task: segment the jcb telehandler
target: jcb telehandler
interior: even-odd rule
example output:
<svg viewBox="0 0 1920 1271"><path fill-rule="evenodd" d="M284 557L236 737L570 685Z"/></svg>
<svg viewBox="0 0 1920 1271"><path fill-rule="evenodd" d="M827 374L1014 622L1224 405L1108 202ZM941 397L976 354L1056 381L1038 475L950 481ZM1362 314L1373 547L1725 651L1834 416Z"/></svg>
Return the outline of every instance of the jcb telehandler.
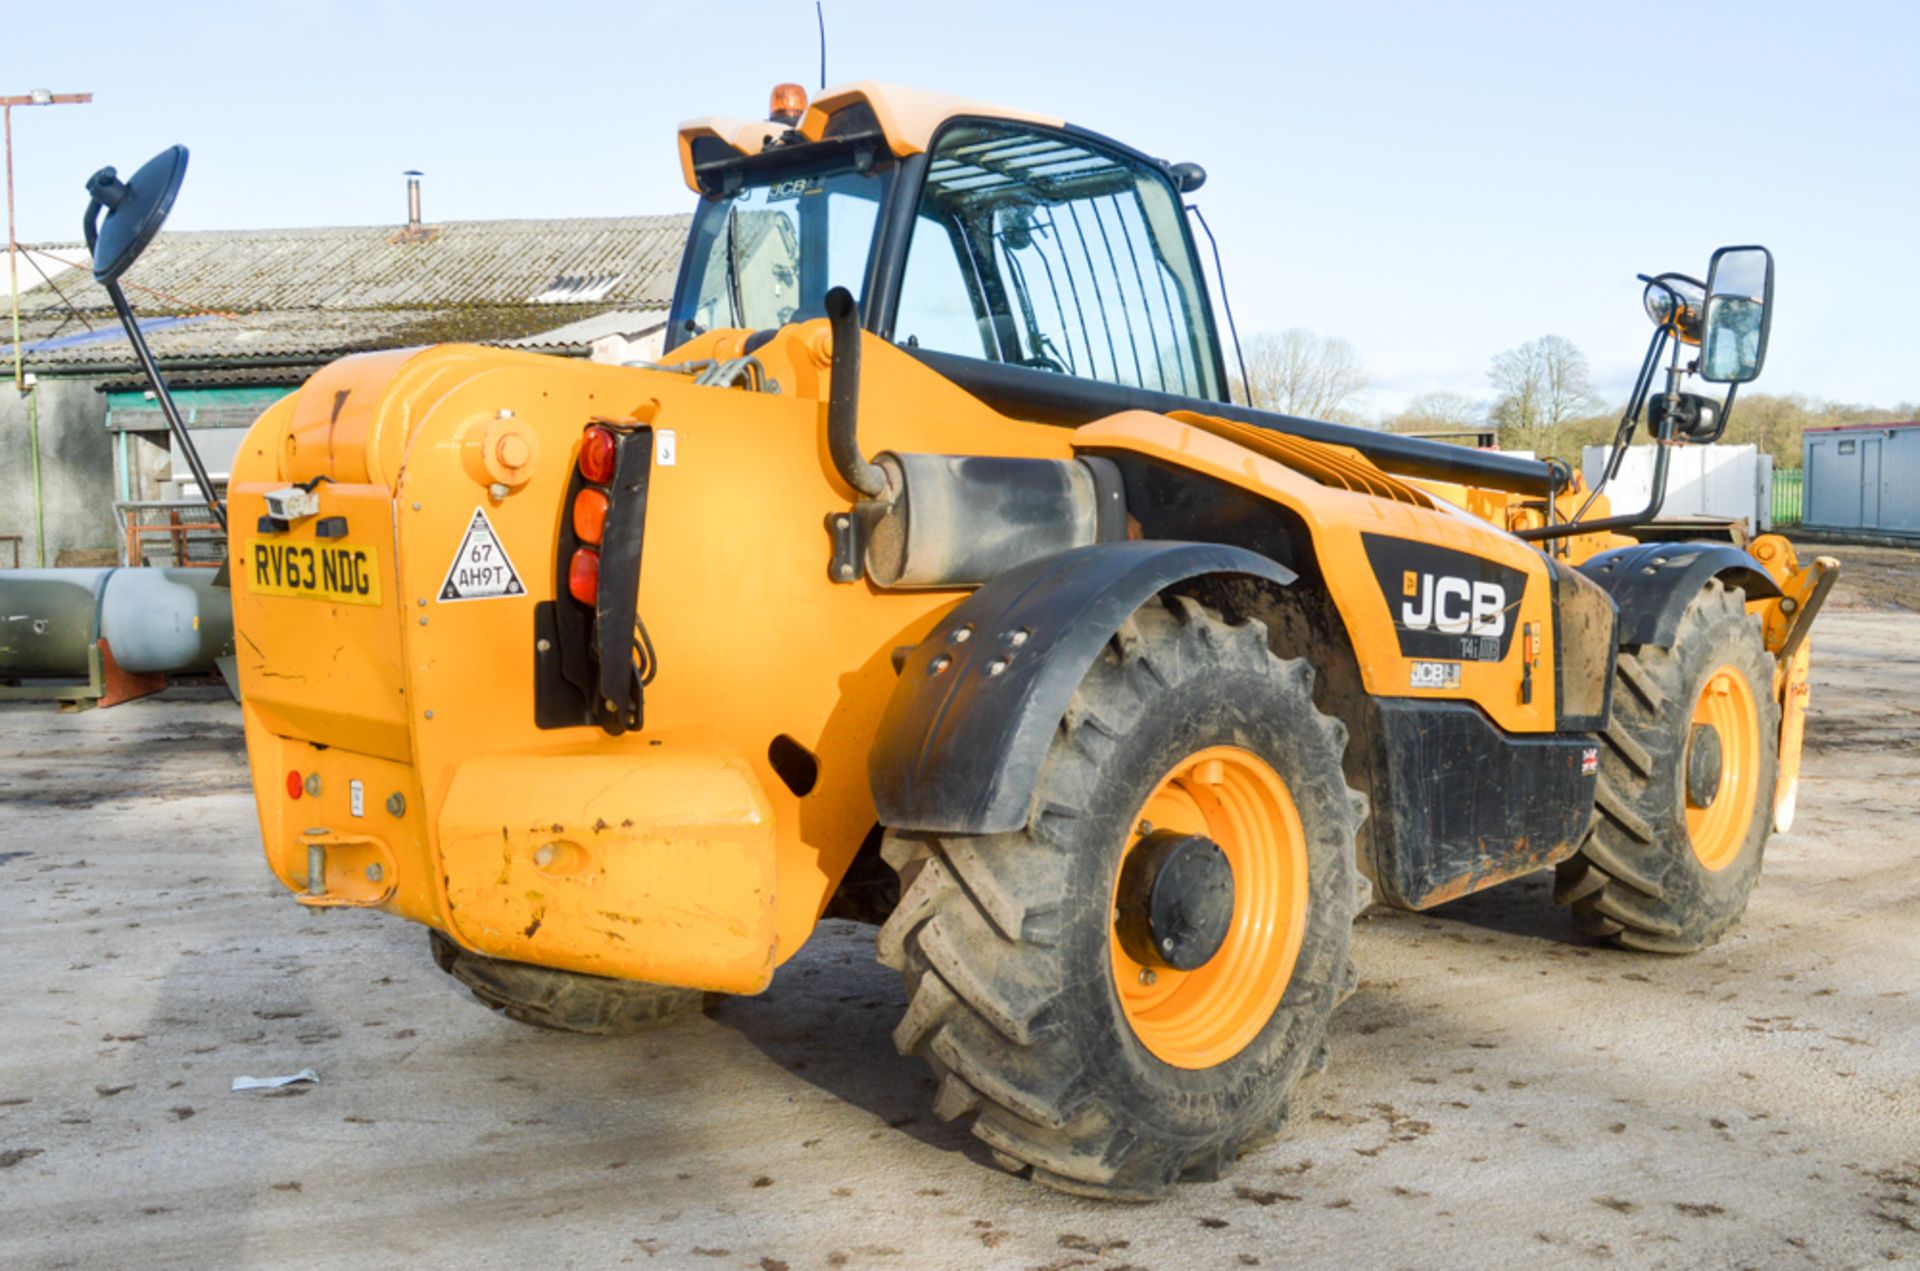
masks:
<svg viewBox="0 0 1920 1271"><path fill-rule="evenodd" d="M909 1003L894 1040L937 1074L936 1114L967 1119L1004 1165L1075 1193L1139 1197L1218 1172L1281 1126L1294 1084L1324 1061L1328 1016L1355 985L1348 932L1367 899L1417 911L1549 866L1580 930L1633 948L1683 953L1712 943L1742 914L1771 828L1791 817L1807 693L1808 631L1835 566L1799 563L1789 542L1640 544L1625 534L1660 506L1621 516L1561 465L1277 415L1237 404L1183 199L1205 176L1057 119L862 82L818 97L779 88L769 120L699 119L679 131L680 167L698 199L659 364L614 366L460 345L348 357L259 418L232 467L230 572L249 754L268 864L302 905L376 907L428 926L438 962L488 1003L528 1022L591 1031L675 1013L705 993L758 994L827 915L878 921L878 957L905 977ZM1618 436L1621 451L1642 420L1661 448L1718 437L1732 402L1682 390L1687 375L1734 386L1759 374L1767 340L1773 261L1760 247L1717 251L1703 283L1674 273L1646 279L1655 332ZM87 219L98 274L109 285L159 226L185 161L176 149L127 182L99 173Z"/></svg>

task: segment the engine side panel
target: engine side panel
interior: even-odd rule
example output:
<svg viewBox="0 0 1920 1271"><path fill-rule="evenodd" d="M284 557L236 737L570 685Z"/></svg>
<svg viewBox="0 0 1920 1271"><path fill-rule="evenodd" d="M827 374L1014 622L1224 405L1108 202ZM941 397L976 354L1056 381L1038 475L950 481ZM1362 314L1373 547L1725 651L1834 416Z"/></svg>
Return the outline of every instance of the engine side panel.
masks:
<svg viewBox="0 0 1920 1271"><path fill-rule="evenodd" d="M1372 696L1472 702L1507 733L1539 734L1556 728L1552 607L1549 567L1542 553L1458 509L1424 498L1412 503L1328 485L1207 429L1165 416L1130 411L1075 430L1075 447L1112 457L1127 471L1141 471L1128 455L1170 474L1191 472L1258 497L1303 529L1307 542L1287 549L1311 557L1339 614L1366 692ZM1128 503L1146 535L1241 543L1271 550L1244 537L1269 515L1222 507L1194 490L1181 490L1182 477L1147 474L1130 479Z"/></svg>

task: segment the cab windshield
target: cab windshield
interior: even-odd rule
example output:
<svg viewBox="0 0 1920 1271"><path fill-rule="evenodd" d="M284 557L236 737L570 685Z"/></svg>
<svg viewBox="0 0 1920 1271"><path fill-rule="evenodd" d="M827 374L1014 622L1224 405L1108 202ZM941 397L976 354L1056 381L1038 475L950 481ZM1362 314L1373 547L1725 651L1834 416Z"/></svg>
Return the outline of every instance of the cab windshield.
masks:
<svg viewBox="0 0 1920 1271"><path fill-rule="evenodd" d="M863 168L849 155L826 164L797 165L749 178L730 195L702 198L695 215L688 247L689 260L670 321L669 348L708 330L723 328L767 329L825 316L824 297L833 286L845 286L864 302L876 224L896 168L891 163Z"/></svg>

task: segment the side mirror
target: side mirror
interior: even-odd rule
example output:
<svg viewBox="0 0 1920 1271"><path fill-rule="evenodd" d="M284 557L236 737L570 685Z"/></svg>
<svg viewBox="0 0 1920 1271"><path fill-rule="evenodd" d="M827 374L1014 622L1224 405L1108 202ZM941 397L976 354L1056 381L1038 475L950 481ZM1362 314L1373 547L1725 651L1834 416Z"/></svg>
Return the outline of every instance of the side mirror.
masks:
<svg viewBox="0 0 1920 1271"><path fill-rule="evenodd" d="M1708 275L1702 335L1701 379L1717 383L1747 383L1758 377L1764 362L1770 326L1774 263L1768 249L1758 246L1723 247L1713 254Z"/></svg>
<svg viewBox="0 0 1920 1271"><path fill-rule="evenodd" d="M89 179L86 186L90 199L83 222L86 243L92 255L95 280L103 284L113 282L130 267L159 231L171 209L184 177L188 156L187 148L177 145L160 153L140 168L129 183L120 181L113 167L102 168Z"/></svg>

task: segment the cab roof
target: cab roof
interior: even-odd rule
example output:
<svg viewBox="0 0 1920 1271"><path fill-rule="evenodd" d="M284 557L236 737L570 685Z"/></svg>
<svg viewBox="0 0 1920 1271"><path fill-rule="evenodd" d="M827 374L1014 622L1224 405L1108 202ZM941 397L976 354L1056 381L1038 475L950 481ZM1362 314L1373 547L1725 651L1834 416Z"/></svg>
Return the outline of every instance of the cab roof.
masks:
<svg viewBox="0 0 1920 1271"><path fill-rule="evenodd" d="M1065 121L1036 113L914 88L868 81L827 88L811 104L796 127L773 121L711 116L687 121L677 131L683 177L691 190L700 191L695 165L697 152L702 164L717 153L741 157L754 156L793 133L807 141L825 140L831 125L836 132L868 132L877 127L896 158L926 151L940 126L957 116L985 117L1061 127ZM835 126L835 118L858 124L854 127Z"/></svg>

